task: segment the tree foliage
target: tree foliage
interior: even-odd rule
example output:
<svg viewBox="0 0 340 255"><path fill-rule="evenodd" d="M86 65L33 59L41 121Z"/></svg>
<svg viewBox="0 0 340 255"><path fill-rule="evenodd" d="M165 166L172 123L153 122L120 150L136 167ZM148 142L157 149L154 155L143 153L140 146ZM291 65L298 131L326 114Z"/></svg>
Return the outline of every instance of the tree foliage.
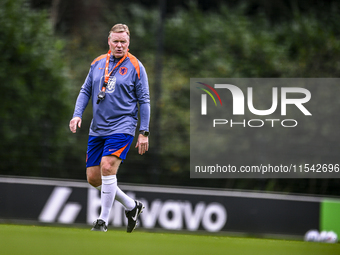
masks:
<svg viewBox="0 0 340 255"><path fill-rule="evenodd" d="M198 9L196 5L192 5L190 9L177 12L174 16L168 19L166 25L164 82L162 132L168 134L162 137L165 145L162 149L166 164L170 171L188 171L188 150L190 117L188 112L189 106L189 78L248 78L252 77L267 78L302 78L311 77L318 78L339 76L340 41L337 32L336 26L316 17L314 12L296 15L290 20L273 24L263 14L248 16L244 13L248 9L243 6L231 9L222 5L218 12L204 12ZM223 134L230 141L227 156L237 158L244 163L251 164L263 160L268 163L279 159L280 152L284 152L285 157L312 162L319 161L336 162L338 156L334 150L328 155L322 154L325 139L329 140L328 147L335 149L338 136L336 131L337 121L334 117L340 106L334 97L337 93L320 87L313 87L313 92L323 97L324 102L333 102L332 105L311 105L325 114L318 114L318 123L325 123L321 126L309 125L304 131L303 136L297 132L290 132L289 136L281 135L273 130L268 130L265 137L246 131L237 134L233 133ZM328 187L334 193L338 180L267 180L190 180L182 178L184 185L205 185L235 188L242 188L263 189L292 192L302 192L301 186L310 187L303 192L323 192L320 187ZM291 139L291 144L279 143L276 137L282 137ZM260 92L254 100L261 103L261 98L264 94ZM296 154L290 147L305 148ZM307 141L314 141L314 147L306 146ZM227 144L214 145L221 149ZM201 139L210 139L207 135ZM328 123L332 119L332 124Z"/></svg>
<svg viewBox="0 0 340 255"><path fill-rule="evenodd" d="M66 77L64 71L64 63L61 58L62 42L53 37L46 11L32 11L24 0L5 0L0 3L0 50L2 54L0 66L0 76L2 93L0 103L0 128L1 152L0 157L2 174L27 174L44 175L45 171L57 171L57 166L62 157L65 143L65 118L69 113L69 95L66 85Z"/></svg>

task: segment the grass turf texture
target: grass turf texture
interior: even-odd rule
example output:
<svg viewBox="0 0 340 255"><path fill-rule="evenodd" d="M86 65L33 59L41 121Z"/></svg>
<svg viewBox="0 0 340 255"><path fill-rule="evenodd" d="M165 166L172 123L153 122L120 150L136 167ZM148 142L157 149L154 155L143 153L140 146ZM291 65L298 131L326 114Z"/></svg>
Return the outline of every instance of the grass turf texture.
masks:
<svg viewBox="0 0 340 255"><path fill-rule="evenodd" d="M300 241L246 238L219 236L207 236L190 234L156 233L143 232L138 230L131 234L121 231L109 229L107 233L99 232L93 232L88 229L60 227L33 226L13 225L0 225L0 254L7 255L23 254L28 255L32 254L36 255L41 254L64 254L80 255L91 254L146 254L150 255L157 254L169 254L173 255L186 254L214 254L242 255L255 254L264 255L268 254L273 255L314 255L329 255L340 254L340 244L312 243Z"/></svg>

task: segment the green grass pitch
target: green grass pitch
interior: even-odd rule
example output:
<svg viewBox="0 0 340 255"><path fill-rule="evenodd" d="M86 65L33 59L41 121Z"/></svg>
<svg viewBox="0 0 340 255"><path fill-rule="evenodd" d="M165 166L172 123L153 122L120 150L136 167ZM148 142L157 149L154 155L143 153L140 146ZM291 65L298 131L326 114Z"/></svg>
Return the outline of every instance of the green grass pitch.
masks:
<svg viewBox="0 0 340 255"><path fill-rule="evenodd" d="M38 226L16 225L3 225L0 225L0 254L5 255L14 255L18 254L23 255L35 255L46 254L50 255L59 254L65 255L108 254L126 254L151 255L155 254L160 255L200 254L209 255L221 254L236 255L253 255L257 254L262 255L321 255L333 255L340 254L340 244L312 243L300 241L268 239L202 235L169 233L153 233L137 230L129 235L126 231L109 229L107 233L99 232L93 232L88 229L81 228Z"/></svg>

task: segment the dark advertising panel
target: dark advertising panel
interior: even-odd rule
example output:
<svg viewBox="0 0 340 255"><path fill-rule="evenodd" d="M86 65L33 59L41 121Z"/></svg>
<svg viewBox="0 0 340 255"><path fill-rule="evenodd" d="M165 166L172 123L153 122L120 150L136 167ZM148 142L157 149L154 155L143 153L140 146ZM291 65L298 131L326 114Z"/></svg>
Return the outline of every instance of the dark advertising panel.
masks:
<svg viewBox="0 0 340 255"><path fill-rule="evenodd" d="M139 228L153 229L219 232L235 232L249 234L303 235L310 229L319 229L319 221L320 199L307 197L244 192L181 188L172 187L136 186L123 184L119 187L129 195L144 203L145 208L140 217ZM79 182L55 180L39 180L15 178L0 178L0 218L4 221L31 221L39 223L66 224L86 224L91 225L97 218L100 212L100 192L84 182ZM123 206L118 202L114 202L109 221L109 227L126 227L126 220Z"/></svg>

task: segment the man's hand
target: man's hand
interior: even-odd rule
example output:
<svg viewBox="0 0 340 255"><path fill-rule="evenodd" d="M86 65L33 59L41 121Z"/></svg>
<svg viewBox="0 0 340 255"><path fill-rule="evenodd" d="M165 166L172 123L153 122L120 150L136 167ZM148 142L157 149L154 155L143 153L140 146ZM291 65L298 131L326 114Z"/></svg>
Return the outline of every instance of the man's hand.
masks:
<svg viewBox="0 0 340 255"><path fill-rule="evenodd" d="M142 155L147 151L148 151L149 144L148 141L148 137L145 136L141 134L139 134L137 142L135 148L139 147L138 148L138 152L141 156Z"/></svg>
<svg viewBox="0 0 340 255"><path fill-rule="evenodd" d="M72 119L71 120L69 125L71 132L76 133L77 125L80 129L82 121L82 119L80 117L75 117Z"/></svg>

